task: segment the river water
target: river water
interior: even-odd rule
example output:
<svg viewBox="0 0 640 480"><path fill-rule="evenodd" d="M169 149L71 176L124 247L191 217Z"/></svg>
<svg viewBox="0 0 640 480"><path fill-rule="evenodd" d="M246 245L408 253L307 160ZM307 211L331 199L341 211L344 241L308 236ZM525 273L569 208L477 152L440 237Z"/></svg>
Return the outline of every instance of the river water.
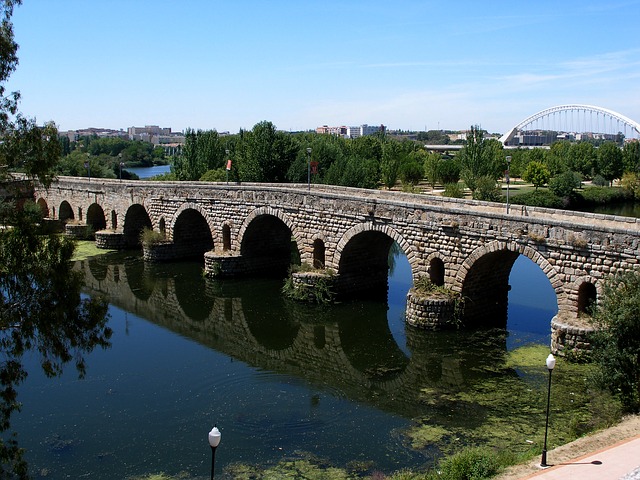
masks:
<svg viewBox="0 0 640 480"><path fill-rule="evenodd" d="M438 418L440 425L479 420L439 414L424 398L425 392L461 391L491 368L483 368L509 351L530 343L549 345L550 320L557 310L553 289L538 266L521 256L512 269L507 331L471 332L422 332L405 326L403 317L405 297L412 281L407 257L398 253L390 276L387 302L353 302L326 307L301 305L282 298L280 280L204 280L199 263L181 263L146 266L138 253L120 253L92 258L76 265L87 273L87 294L107 294L110 302L110 325L114 332L111 349L93 352L89 357L86 378L79 380L71 367L59 378L47 380L30 358L30 375L18 392L24 408L13 421L35 478L73 478L114 479L159 472L174 474L185 472L197 479L208 476L211 457L206 435L215 423L223 434L216 456L216 471L223 475L239 462L266 467L286 458L312 458L322 464L346 467L359 461L373 471L391 472L405 467L424 468L431 465L443 447L437 443L415 450L408 432L422 417Z"/></svg>

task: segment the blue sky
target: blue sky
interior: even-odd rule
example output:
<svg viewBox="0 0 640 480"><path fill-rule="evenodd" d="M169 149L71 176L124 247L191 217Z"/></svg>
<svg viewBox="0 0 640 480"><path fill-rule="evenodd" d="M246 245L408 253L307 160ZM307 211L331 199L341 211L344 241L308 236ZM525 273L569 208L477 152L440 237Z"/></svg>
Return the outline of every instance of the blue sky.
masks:
<svg viewBox="0 0 640 480"><path fill-rule="evenodd" d="M20 63L7 88L22 92L21 111L41 122L52 120L63 130L88 127L121 128L154 124L180 131L187 127L235 132L267 119L283 130L305 130L321 125L385 124L392 129L465 129L475 123L492 132L503 132L538 111L557 105L577 103L605 107L640 122L640 1L568 1L506 2L402 0L389 1L235 0L25 0L13 16Z"/></svg>

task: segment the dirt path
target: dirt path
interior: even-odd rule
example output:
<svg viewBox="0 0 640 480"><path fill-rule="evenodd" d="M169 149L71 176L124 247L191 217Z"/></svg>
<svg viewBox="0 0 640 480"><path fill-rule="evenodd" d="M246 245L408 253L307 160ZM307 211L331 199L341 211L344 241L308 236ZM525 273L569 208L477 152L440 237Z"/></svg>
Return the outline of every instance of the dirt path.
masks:
<svg viewBox="0 0 640 480"><path fill-rule="evenodd" d="M580 438L570 443L557 448L548 452L547 456L550 463L556 464L570 460L603 449L620 441L640 435L640 415L625 417L621 423L613 427L606 429L585 437ZM539 471L540 457L537 457L528 463L514 466L509 468L501 475L495 478L497 480L519 480Z"/></svg>

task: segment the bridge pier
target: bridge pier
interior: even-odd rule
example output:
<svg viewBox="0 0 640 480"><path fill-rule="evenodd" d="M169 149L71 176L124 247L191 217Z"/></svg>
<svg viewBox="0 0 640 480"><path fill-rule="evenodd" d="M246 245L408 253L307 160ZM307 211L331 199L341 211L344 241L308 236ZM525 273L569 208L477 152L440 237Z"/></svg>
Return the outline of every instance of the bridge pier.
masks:
<svg viewBox="0 0 640 480"><path fill-rule="evenodd" d="M453 298L446 298L442 296L426 296L417 294L412 288L407 294L406 315L405 317L407 324L421 329L430 330L441 330L455 327L457 320L457 299Z"/></svg>
<svg viewBox="0 0 640 480"><path fill-rule="evenodd" d="M233 254L229 252L220 253L222 252L209 251L204 254L204 270L206 275L210 277L237 277L245 274L245 260L241 254Z"/></svg>

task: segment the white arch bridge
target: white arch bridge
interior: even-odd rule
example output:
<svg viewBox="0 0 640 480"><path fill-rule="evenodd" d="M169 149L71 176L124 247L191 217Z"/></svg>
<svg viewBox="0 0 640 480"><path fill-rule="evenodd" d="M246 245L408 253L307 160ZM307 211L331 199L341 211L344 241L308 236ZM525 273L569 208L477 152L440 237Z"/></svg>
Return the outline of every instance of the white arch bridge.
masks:
<svg viewBox="0 0 640 480"><path fill-rule="evenodd" d="M513 145L519 134L535 131L546 131L577 134L582 135L597 134L597 138L613 138L621 132L626 138L640 138L640 124L633 120L617 112L604 108L595 106L578 104L570 104L551 107L531 115L516 125L502 136L499 140L505 145ZM517 143L524 143L521 136Z"/></svg>

